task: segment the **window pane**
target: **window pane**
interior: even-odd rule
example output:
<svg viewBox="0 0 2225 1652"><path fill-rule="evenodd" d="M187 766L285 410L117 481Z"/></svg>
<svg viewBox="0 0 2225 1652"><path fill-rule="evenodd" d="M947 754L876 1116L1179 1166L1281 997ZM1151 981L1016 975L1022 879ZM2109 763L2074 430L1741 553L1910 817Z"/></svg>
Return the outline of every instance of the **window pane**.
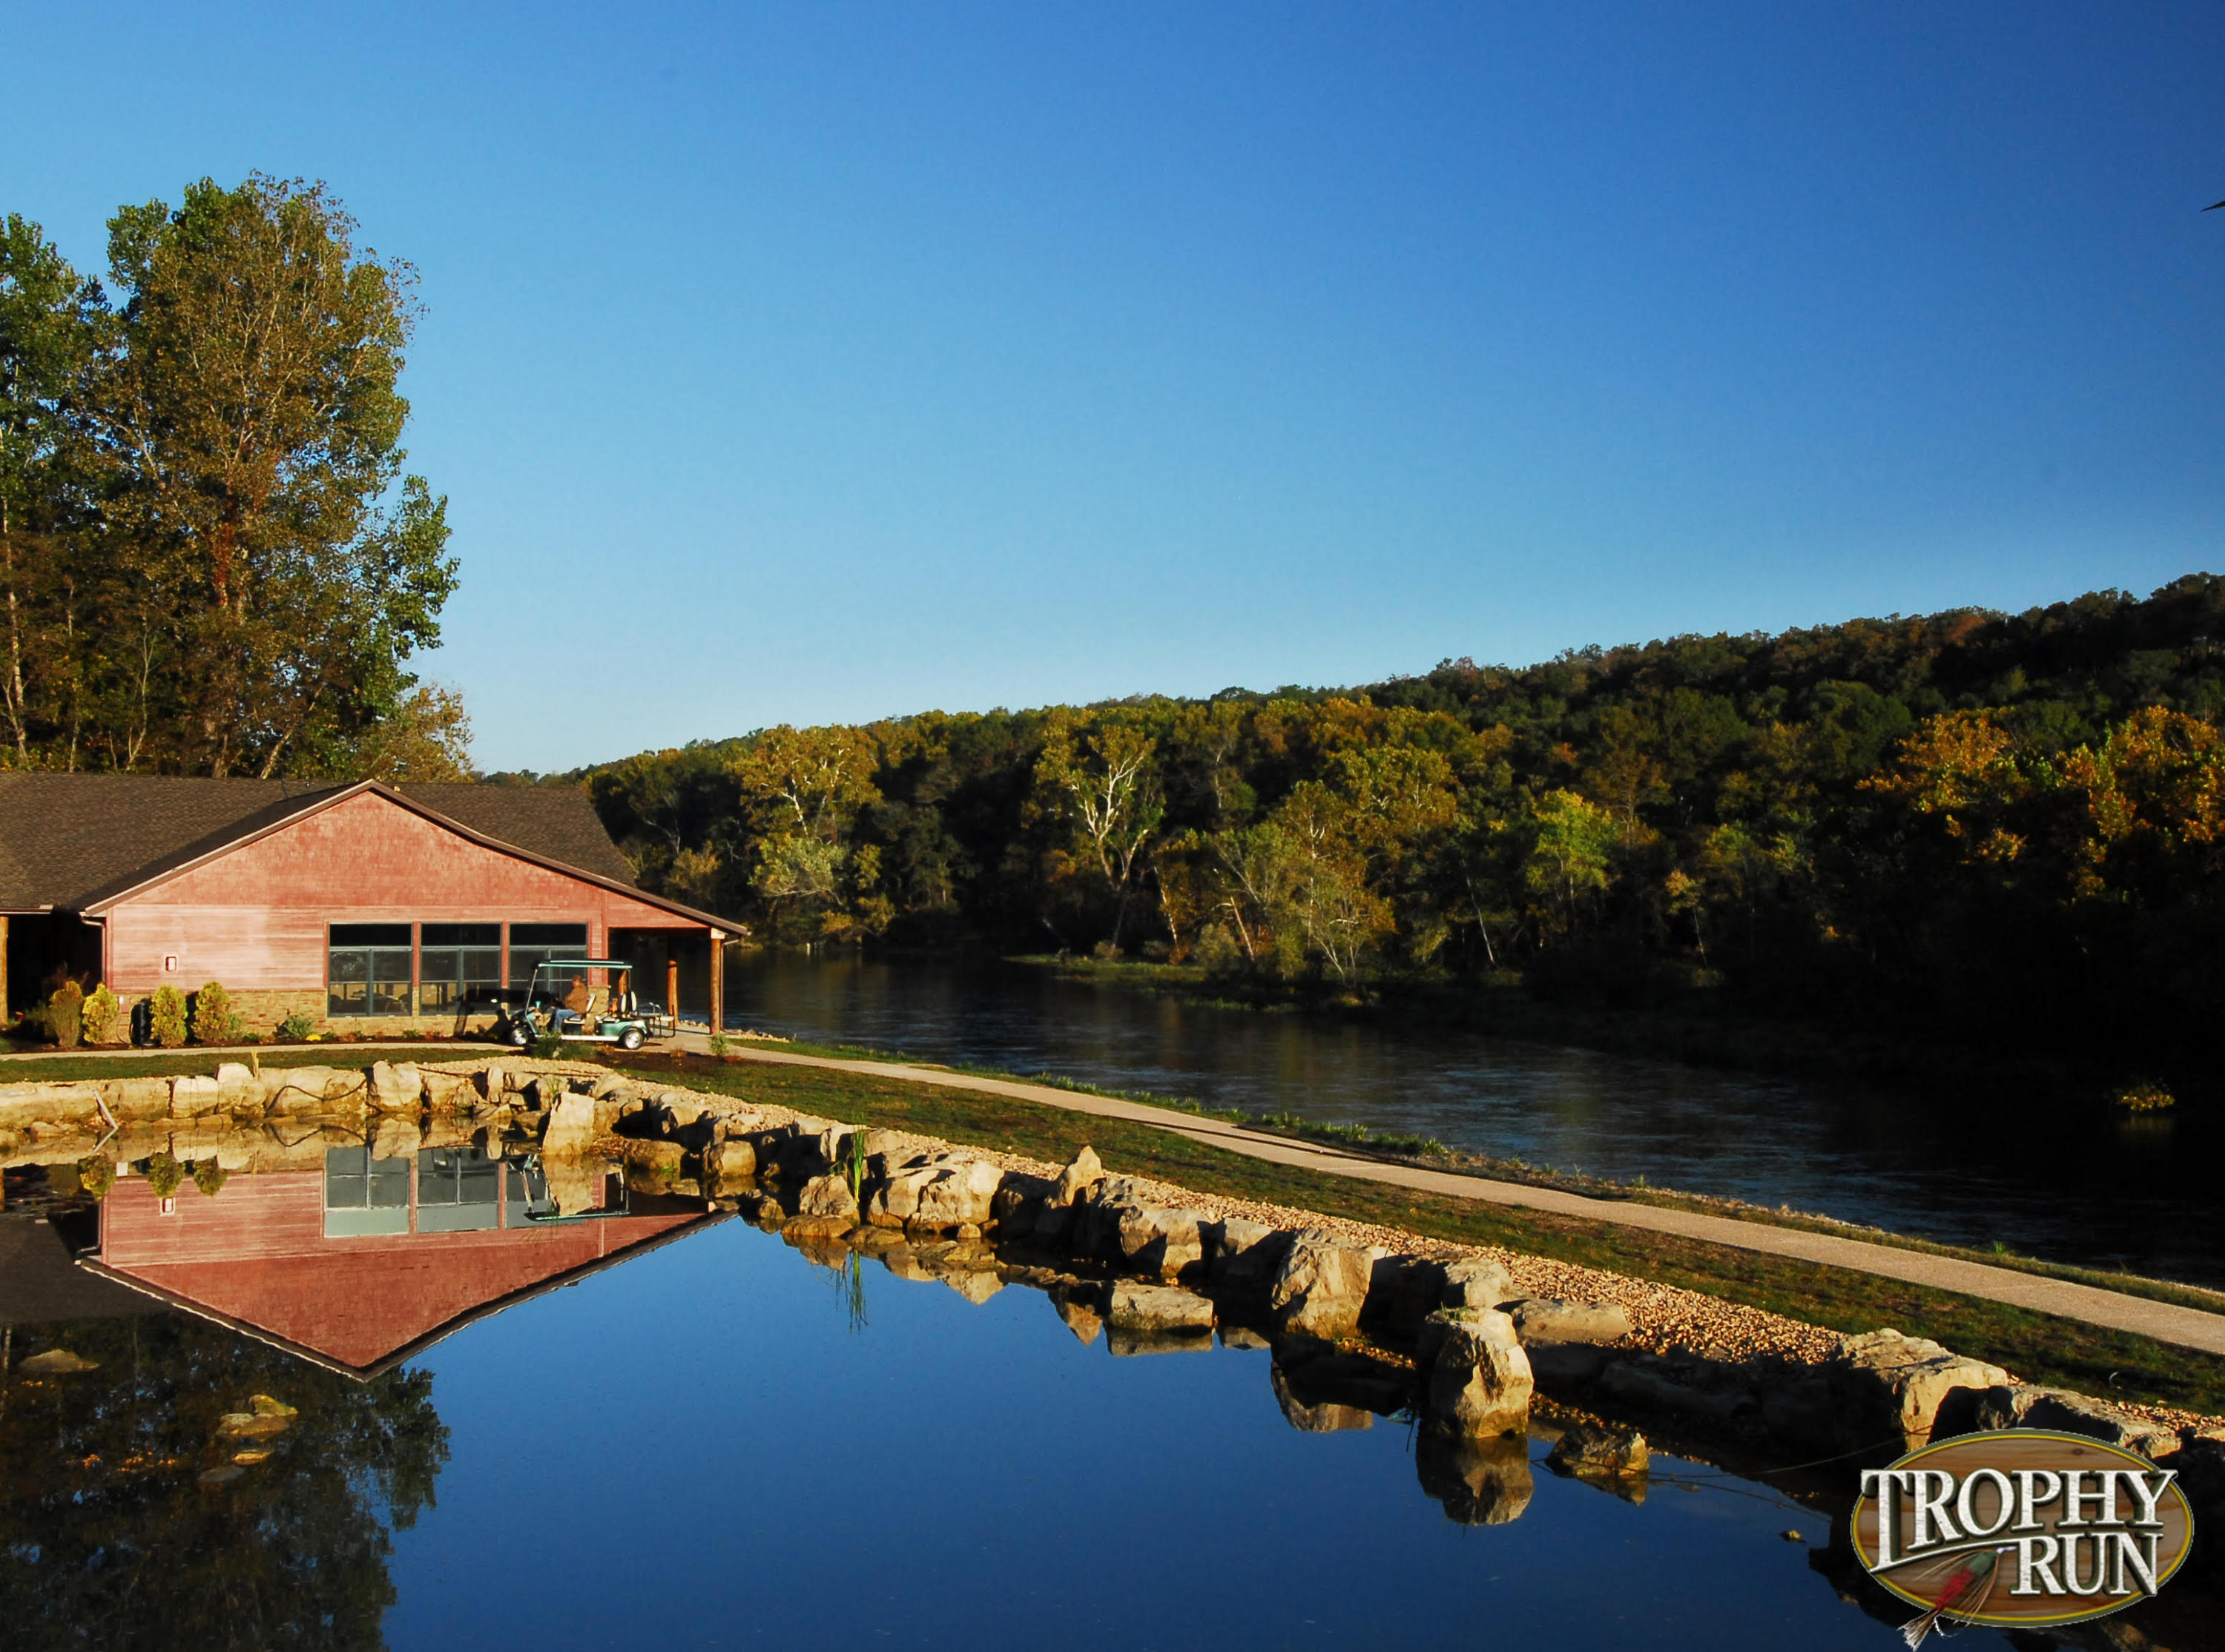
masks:
<svg viewBox="0 0 2225 1652"><path fill-rule="evenodd" d="M365 981L370 978L369 953L364 950L334 951L330 953L329 978L333 983Z"/></svg>
<svg viewBox="0 0 2225 1652"><path fill-rule="evenodd" d="M533 946L583 951L586 944L587 934L586 924L513 924L510 932L512 947Z"/></svg>
<svg viewBox="0 0 2225 1652"><path fill-rule="evenodd" d="M452 982L460 979L462 953L452 948L436 950L428 946L420 954L420 975L422 981L428 984L437 981Z"/></svg>
<svg viewBox="0 0 2225 1652"><path fill-rule="evenodd" d="M367 984L359 979L353 981L333 980L328 991L327 1015L333 1016L367 1015L370 1011Z"/></svg>
<svg viewBox="0 0 2225 1652"><path fill-rule="evenodd" d="M331 925L331 944L335 947L344 946L377 946L409 947L413 940L409 923Z"/></svg>
<svg viewBox="0 0 2225 1652"><path fill-rule="evenodd" d="M422 927L421 941L423 946L460 947L471 946L498 948L501 943L500 926L497 924L426 924Z"/></svg>

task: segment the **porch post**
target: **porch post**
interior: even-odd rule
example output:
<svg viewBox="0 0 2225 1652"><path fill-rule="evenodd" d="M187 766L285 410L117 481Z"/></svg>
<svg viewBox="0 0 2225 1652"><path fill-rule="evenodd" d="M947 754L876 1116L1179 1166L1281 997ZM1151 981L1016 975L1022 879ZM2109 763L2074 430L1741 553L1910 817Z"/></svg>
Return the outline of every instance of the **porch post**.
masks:
<svg viewBox="0 0 2225 1652"><path fill-rule="evenodd" d="M0 913L0 1024L4 1024L9 1019L8 989L9 916Z"/></svg>
<svg viewBox="0 0 2225 1652"><path fill-rule="evenodd" d="M709 1029L714 1037L724 1031L724 990L723 947L726 937L723 931L714 927L710 930L709 990Z"/></svg>
<svg viewBox="0 0 2225 1652"><path fill-rule="evenodd" d="M679 1016L679 976L677 961L668 943L665 1006L672 1018L674 1028L676 1032Z"/></svg>

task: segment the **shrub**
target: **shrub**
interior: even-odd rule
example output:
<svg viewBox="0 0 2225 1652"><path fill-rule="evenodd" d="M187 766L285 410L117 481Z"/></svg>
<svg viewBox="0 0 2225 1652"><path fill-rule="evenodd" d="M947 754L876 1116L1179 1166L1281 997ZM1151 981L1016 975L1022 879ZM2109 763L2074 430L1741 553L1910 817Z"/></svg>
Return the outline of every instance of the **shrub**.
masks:
<svg viewBox="0 0 2225 1652"><path fill-rule="evenodd" d="M239 1030L238 1017L233 1014L227 992L218 982L209 981L193 996L191 1009L191 1031L193 1042L206 1046L231 1042Z"/></svg>
<svg viewBox="0 0 2225 1652"><path fill-rule="evenodd" d="M314 1031L314 1022L312 1017L304 1011L296 1010L277 1024L276 1035L281 1040L295 1042L307 1041Z"/></svg>
<svg viewBox="0 0 2225 1652"><path fill-rule="evenodd" d="M75 1166L76 1179L84 1192L96 1199L104 1198L116 1180L116 1164L106 1156L96 1154L79 1160Z"/></svg>
<svg viewBox="0 0 2225 1652"><path fill-rule="evenodd" d="M148 1162L146 1175L150 1189L158 1199L169 1199L174 1195L186 1179L187 1168L166 1149L152 1155Z"/></svg>
<svg viewBox="0 0 2225 1652"><path fill-rule="evenodd" d="M149 1040L161 1048L177 1048L186 1044L187 1029L185 1000L174 987L164 985L156 990L151 1001L149 1027Z"/></svg>
<svg viewBox="0 0 2225 1652"><path fill-rule="evenodd" d="M191 1168L192 1180L203 1196L214 1198L228 1179L228 1174L214 1158L194 1161Z"/></svg>
<svg viewBox="0 0 2225 1652"><path fill-rule="evenodd" d="M60 1048L67 1049L77 1048L81 1038L84 996L81 988L73 981L65 980L50 997L47 1007L47 1021L52 1037Z"/></svg>
<svg viewBox="0 0 2225 1652"><path fill-rule="evenodd" d="M81 1027L85 1042L89 1045L106 1045L119 1041L124 1019L122 1007L117 997L105 984L98 984L84 1001L81 1011Z"/></svg>

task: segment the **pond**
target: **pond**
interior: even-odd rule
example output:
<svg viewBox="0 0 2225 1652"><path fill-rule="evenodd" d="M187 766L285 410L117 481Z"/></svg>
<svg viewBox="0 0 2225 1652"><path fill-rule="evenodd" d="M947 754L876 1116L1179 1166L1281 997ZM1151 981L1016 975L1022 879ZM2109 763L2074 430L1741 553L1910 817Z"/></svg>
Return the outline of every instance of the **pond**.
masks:
<svg viewBox="0 0 2225 1652"><path fill-rule="evenodd" d="M805 1039L901 1051L923 1060L1061 1074L1088 1083L1429 1137L1471 1152L1806 1211L1953 1242L2225 1287L2225 1214L2209 1170L2218 1132L2200 1117L2118 1118L2107 1107L2036 1099L2008 1104L1776 1079L1544 1044L1345 1018L1215 1007L991 961L880 960L765 951L742 957L728 972L728 1022Z"/></svg>
<svg viewBox="0 0 2225 1652"><path fill-rule="evenodd" d="M98 1207L40 1204L18 1171L0 1225L0 1614L11 1647L604 1648L879 1643L920 1648L1470 1647L1486 1640L1567 1647L1887 1649L1905 1611L1873 1589L1850 1603L1837 1491L1770 1484L1667 1453L1623 1496L1546 1470L1547 1424L1484 1459L1436 1446L1401 1415L1306 1402L1239 1332L1145 1357L1004 1271L898 1247L871 1264L837 1248L808 1255L698 1199L628 1193L613 1176L593 1218L556 1221L530 1162L496 1163L464 1147L425 1149L381 1191L380 1159L327 1137L325 1167L233 1175L211 1197L188 1181L167 1201L128 1177ZM2177 1585L2155 1605L2180 1646L2211 1605Z"/></svg>

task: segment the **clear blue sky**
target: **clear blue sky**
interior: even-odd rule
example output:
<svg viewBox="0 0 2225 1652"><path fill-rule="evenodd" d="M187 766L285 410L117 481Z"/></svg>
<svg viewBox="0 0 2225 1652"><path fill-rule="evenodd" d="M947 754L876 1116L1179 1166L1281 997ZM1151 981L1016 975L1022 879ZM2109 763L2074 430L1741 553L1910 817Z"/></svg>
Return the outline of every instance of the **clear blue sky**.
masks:
<svg viewBox="0 0 2225 1652"><path fill-rule="evenodd" d="M1364 681L1460 655L1525 662L1571 646L1974 604L2010 608L2225 565L2225 214L2198 212L2225 193L2225 6L2189 5L830 5L662 7L24 5L0 13L6 106L0 197L97 269L112 208L257 169L327 180L377 248L417 264L428 311L409 367L412 464L448 496L465 579L429 671L466 692L483 766L551 769L762 725L1242 686ZM618 673L624 687L555 693L543 674L580 665Z"/></svg>

